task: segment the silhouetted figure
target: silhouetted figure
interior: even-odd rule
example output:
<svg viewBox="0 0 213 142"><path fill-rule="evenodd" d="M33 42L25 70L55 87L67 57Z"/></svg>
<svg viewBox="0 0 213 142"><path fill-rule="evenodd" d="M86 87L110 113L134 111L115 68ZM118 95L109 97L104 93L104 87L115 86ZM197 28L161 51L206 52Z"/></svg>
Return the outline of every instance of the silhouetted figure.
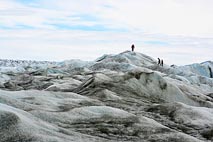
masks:
<svg viewBox="0 0 213 142"><path fill-rule="evenodd" d="M213 78L213 74L210 66L208 66L208 67L210 74L210 78Z"/></svg>
<svg viewBox="0 0 213 142"><path fill-rule="evenodd" d="M135 48L134 44L133 43L131 47L132 51L133 52Z"/></svg>
<svg viewBox="0 0 213 142"><path fill-rule="evenodd" d="M160 65L163 66L163 61L162 59Z"/></svg>
<svg viewBox="0 0 213 142"><path fill-rule="evenodd" d="M169 67L175 68L177 66L173 64L174 65L172 65Z"/></svg>
<svg viewBox="0 0 213 142"><path fill-rule="evenodd" d="M160 58L158 58L158 65L160 65Z"/></svg>

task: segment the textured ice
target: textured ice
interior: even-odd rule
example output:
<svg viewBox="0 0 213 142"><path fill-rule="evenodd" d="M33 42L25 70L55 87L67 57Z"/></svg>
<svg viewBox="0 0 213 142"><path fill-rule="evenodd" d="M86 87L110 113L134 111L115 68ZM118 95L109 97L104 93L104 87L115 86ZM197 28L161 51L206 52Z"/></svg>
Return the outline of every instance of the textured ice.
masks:
<svg viewBox="0 0 213 142"><path fill-rule="evenodd" d="M165 63L164 67L157 65L157 60L144 54L136 52L126 51L116 55L105 55L93 61L70 60L59 62L8 60L0 60L0 142L16 142L20 141L25 142L67 142L74 141L85 142L89 141L94 142L102 142L106 141L121 142L126 141L131 142L142 141L146 142L157 141L162 142L166 141L183 142L208 142L213 141L213 110L213 80L210 76L209 67L213 68L213 62L210 61L183 66L170 66Z"/></svg>

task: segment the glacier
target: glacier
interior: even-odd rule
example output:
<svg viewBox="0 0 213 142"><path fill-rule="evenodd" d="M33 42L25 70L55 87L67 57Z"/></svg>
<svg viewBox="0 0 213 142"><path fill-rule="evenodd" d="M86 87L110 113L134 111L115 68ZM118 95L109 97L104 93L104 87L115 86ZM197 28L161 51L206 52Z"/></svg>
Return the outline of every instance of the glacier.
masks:
<svg viewBox="0 0 213 142"><path fill-rule="evenodd" d="M0 142L74 142L136 142L140 141L149 142L165 142L169 141L178 142L209 142L213 141L213 78L211 78L210 67L213 72L213 62L209 61L181 66L169 65L159 66L156 59L142 53L127 51L117 54L104 55L93 61L69 60L59 62L37 61L11 60L0 60Z"/></svg>

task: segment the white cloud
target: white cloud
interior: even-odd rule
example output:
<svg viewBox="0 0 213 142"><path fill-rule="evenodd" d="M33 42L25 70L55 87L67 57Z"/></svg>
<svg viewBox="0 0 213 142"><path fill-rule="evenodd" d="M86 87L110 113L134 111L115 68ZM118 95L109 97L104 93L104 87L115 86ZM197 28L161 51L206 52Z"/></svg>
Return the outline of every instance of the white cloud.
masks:
<svg viewBox="0 0 213 142"><path fill-rule="evenodd" d="M132 43L136 43L136 50L146 53L154 57L162 57L170 64L186 64L194 62L201 62L207 60L213 60L213 52L211 52L213 44L213 18L212 0L134 0L106 0L108 1L92 0L88 1L82 0L52 0L32 1L29 3L24 3L14 0L0 0L0 54L2 58L36 59L37 60L59 60L75 58L80 58L86 60L90 60L107 53L118 53L128 49ZM89 31L80 27L76 29L72 30L73 25L83 25L87 27L99 25L106 30L101 31ZM33 27L28 29L25 26ZM63 30L59 28L62 26ZM71 29L65 29L70 27Z"/></svg>

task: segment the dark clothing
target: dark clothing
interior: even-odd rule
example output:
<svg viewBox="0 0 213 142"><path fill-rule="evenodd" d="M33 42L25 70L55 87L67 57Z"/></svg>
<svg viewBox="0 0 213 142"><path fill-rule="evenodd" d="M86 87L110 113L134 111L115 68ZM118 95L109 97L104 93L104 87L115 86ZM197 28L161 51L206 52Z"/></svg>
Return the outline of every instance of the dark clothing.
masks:
<svg viewBox="0 0 213 142"><path fill-rule="evenodd" d="M131 47L132 48L132 52L133 52L135 47L133 43Z"/></svg>
<svg viewBox="0 0 213 142"><path fill-rule="evenodd" d="M160 65L163 66L163 61L162 59Z"/></svg>
<svg viewBox="0 0 213 142"><path fill-rule="evenodd" d="M212 68L208 66L210 74L210 78L213 78L213 74L211 69Z"/></svg>
<svg viewBox="0 0 213 142"><path fill-rule="evenodd" d="M158 58L158 65L160 65L160 58Z"/></svg>

